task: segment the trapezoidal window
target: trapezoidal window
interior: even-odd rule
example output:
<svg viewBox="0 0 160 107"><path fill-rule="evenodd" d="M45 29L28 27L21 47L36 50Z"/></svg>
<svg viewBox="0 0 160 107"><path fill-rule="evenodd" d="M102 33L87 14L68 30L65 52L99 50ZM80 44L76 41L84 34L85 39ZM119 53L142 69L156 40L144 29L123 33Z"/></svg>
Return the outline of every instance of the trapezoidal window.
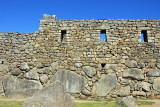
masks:
<svg viewBox="0 0 160 107"><path fill-rule="evenodd" d="M108 40L106 38L106 30L101 30L100 35L100 40L106 40L104 41Z"/></svg>
<svg viewBox="0 0 160 107"><path fill-rule="evenodd" d="M61 43L66 35L67 37L67 31L66 30L62 30L61 33Z"/></svg>
<svg viewBox="0 0 160 107"><path fill-rule="evenodd" d="M142 30L141 33L141 41L144 42L148 42L147 30Z"/></svg>

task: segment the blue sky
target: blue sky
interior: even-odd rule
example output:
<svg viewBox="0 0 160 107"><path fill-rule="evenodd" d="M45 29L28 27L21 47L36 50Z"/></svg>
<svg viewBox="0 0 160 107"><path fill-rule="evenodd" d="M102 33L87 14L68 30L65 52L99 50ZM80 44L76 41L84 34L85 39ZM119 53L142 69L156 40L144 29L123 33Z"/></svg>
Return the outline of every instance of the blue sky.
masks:
<svg viewBox="0 0 160 107"><path fill-rule="evenodd" d="M43 14L45 14L56 15L58 19L160 19L160 0L0 0L0 32L19 32L26 33L38 31L39 25L39 19L41 19Z"/></svg>

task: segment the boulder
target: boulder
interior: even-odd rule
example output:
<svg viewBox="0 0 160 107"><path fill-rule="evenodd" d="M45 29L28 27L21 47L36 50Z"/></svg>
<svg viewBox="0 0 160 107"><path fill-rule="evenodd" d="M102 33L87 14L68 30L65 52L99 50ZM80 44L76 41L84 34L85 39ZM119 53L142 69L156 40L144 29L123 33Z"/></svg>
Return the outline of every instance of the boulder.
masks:
<svg viewBox="0 0 160 107"><path fill-rule="evenodd" d="M104 68L107 70L110 70L111 69L116 72L118 69L117 64L106 64Z"/></svg>
<svg viewBox="0 0 160 107"><path fill-rule="evenodd" d="M138 80L143 80L144 79L144 75L142 74L142 70L135 68L131 68L133 69L127 69L127 70L123 72L123 77L128 78L130 78Z"/></svg>
<svg viewBox="0 0 160 107"><path fill-rule="evenodd" d="M82 63L75 63L75 67L80 68L82 65Z"/></svg>
<svg viewBox="0 0 160 107"><path fill-rule="evenodd" d="M158 69L160 69L160 63L158 63L156 64Z"/></svg>
<svg viewBox="0 0 160 107"><path fill-rule="evenodd" d="M136 68L137 66L137 62L134 60L129 60L131 61L126 61L125 64L127 67L132 68Z"/></svg>
<svg viewBox="0 0 160 107"><path fill-rule="evenodd" d="M13 76L17 76L21 74L21 72L19 68L13 68L11 71L11 73Z"/></svg>
<svg viewBox="0 0 160 107"><path fill-rule="evenodd" d="M40 69L40 68L44 68L44 65L41 63L39 61L36 65L36 67Z"/></svg>
<svg viewBox="0 0 160 107"><path fill-rule="evenodd" d="M119 96L129 96L130 94L130 86L125 86L127 87L121 87L117 94Z"/></svg>
<svg viewBox="0 0 160 107"><path fill-rule="evenodd" d="M46 68L37 69L37 72L41 74L48 74L55 71L52 70L52 67L44 67Z"/></svg>
<svg viewBox="0 0 160 107"><path fill-rule="evenodd" d="M143 90L148 92L149 90L150 92L150 88L152 84L146 82L142 82L141 85Z"/></svg>
<svg viewBox="0 0 160 107"><path fill-rule="evenodd" d="M89 92L85 87L82 91L82 95L83 94L87 96L90 96L91 94L90 90Z"/></svg>
<svg viewBox="0 0 160 107"><path fill-rule="evenodd" d="M102 75L98 82L97 81L93 87L92 92L92 93L96 95L97 96L104 96L108 95L111 91L111 90L117 86L117 78L115 73L109 72L111 73L106 74L108 75L104 74Z"/></svg>
<svg viewBox="0 0 160 107"><path fill-rule="evenodd" d="M51 66L53 70L57 69L59 66L58 62L54 62L50 64L52 65Z"/></svg>
<svg viewBox="0 0 160 107"><path fill-rule="evenodd" d="M131 60L125 63L128 67L132 68L136 68L138 66L136 61L135 60Z"/></svg>
<svg viewBox="0 0 160 107"><path fill-rule="evenodd" d="M24 73L24 77L28 79L39 80L39 76L37 72L37 68L33 68L33 69L25 74Z"/></svg>
<svg viewBox="0 0 160 107"><path fill-rule="evenodd" d="M96 74L96 69L93 67L87 66L86 66L82 67L82 68L86 74L87 76L91 78L92 77Z"/></svg>
<svg viewBox="0 0 160 107"><path fill-rule="evenodd" d="M154 80L153 87L155 90L160 92L160 77L155 79Z"/></svg>
<svg viewBox="0 0 160 107"><path fill-rule="evenodd" d="M53 82L55 83L48 85L50 86L45 87L37 92L31 97L25 100L22 106L23 107L74 107L74 103L69 96L65 91L63 86L61 82L57 81Z"/></svg>
<svg viewBox="0 0 160 107"><path fill-rule="evenodd" d="M155 63L148 63L148 67L151 68L155 69L156 66Z"/></svg>
<svg viewBox="0 0 160 107"><path fill-rule="evenodd" d="M9 69L7 65L1 64L0 65L0 72L7 73L9 72Z"/></svg>
<svg viewBox="0 0 160 107"><path fill-rule="evenodd" d="M20 69L26 71L30 69L27 63L25 62L20 65Z"/></svg>
<svg viewBox="0 0 160 107"><path fill-rule="evenodd" d="M41 74L40 76L40 80L43 84L44 83L48 80L48 76L44 74Z"/></svg>
<svg viewBox="0 0 160 107"><path fill-rule="evenodd" d="M126 85L130 84L129 80L124 78L122 78L121 77L120 82L122 85Z"/></svg>
<svg viewBox="0 0 160 107"><path fill-rule="evenodd" d="M117 104L121 106L132 107L138 107L138 104L137 104L135 99L132 97L127 97L129 98L126 97L122 97L124 98L120 98L117 102Z"/></svg>
<svg viewBox="0 0 160 107"><path fill-rule="evenodd" d="M143 91L133 91L132 94L134 96L146 96L146 93Z"/></svg>
<svg viewBox="0 0 160 107"><path fill-rule="evenodd" d="M16 77L10 76L12 77L6 76L3 80L3 86L6 98L7 97L27 97L32 96L34 92L35 92L43 87L40 82L35 81L33 80L29 80L19 79Z"/></svg>
<svg viewBox="0 0 160 107"><path fill-rule="evenodd" d="M80 93L85 85L85 78L82 76L74 72L63 69L59 69L52 78L51 77L50 83L52 83L57 80L61 82L62 82L63 86L64 86L66 91L70 93Z"/></svg>
<svg viewBox="0 0 160 107"><path fill-rule="evenodd" d="M148 77L160 77L160 70L158 69L150 69L148 73L147 74Z"/></svg>

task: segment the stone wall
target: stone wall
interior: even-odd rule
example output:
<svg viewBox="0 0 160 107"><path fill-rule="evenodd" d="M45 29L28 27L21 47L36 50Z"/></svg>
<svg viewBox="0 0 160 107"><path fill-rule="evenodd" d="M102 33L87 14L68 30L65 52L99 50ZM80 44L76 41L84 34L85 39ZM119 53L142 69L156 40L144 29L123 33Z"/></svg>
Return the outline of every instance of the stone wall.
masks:
<svg viewBox="0 0 160 107"><path fill-rule="evenodd" d="M3 88L0 94L10 97L24 97L31 96L36 91L48 85L56 80L60 80L70 94L76 98L91 99L100 98L104 98L127 96L131 95L135 97L146 98L160 98L160 84L159 86L160 78L160 20L116 20L112 19L88 20L57 20L56 16L44 15L40 23L39 31L35 33L15 33L11 32L5 33L0 33L0 70L1 74L4 79L2 80ZM147 32L148 42L141 42L141 33L144 29ZM100 34L102 30L106 32L106 40L100 40Z"/></svg>

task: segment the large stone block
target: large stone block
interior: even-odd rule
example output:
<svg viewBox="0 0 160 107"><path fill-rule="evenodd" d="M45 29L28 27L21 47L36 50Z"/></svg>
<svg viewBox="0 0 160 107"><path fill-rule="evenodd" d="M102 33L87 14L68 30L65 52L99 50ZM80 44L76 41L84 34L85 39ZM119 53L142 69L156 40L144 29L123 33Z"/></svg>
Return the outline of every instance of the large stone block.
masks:
<svg viewBox="0 0 160 107"><path fill-rule="evenodd" d="M61 82L57 81L44 88L35 93L33 96L24 101L24 105L23 103L22 107L74 107L74 103L64 89L64 88Z"/></svg>
<svg viewBox="0 0 160 107"><path fill-rule="evenodd" d="M146 93L143 91L133 91L132 94L134 96L146 96Z"/></svg>
<svg viewBox="0 0 160 107"><path fill-rule="evenodd" d="M61 81L67 92L72 93L80 93L82 90L85 84L85 78L82 76L74 72L65 70L66 69L59 69L52 78L50 82L51 83L52 83L57 80Z"/></svg>
<svg viewBox="0 0 160 107"><path fill-rule="evenodd" d="M28 62L23 62L20 67L21 70L29 70L30 69L27 63Z"/></svg>
<svg viewBox="0 0 160 107"><path fill-rule="evenodd" d="M134 68L137 67L137 62L134 60L129 60L131 61L127 61L126 60L125 65L130 68Z"/></svg>
<svg viewBox="0 0 160 107"><path fill-rule="evenodd" d="M117 71L118 69L118 68L117 64L106 64L105 67L106 70L113 69L111 70Z"/></svg>
<svg viewBox="0 0 160 107"><path fill-rule="evenodd" d="M34 92L35 92L43 87L40 82L39 82L32 80L27 80L19 79L15 77L10 76L12 77L10 77L8 76L4 78L3 82L3 86L5 93L6 97L25 97L32 96Z"/></svg>
<svg viewBox="0 0 160 107"><path fill-rule="evenodd" d="M143 80L144 79L144 75L142 74L142 70L135 68L131 68L133 69L127 69L127 70L123 72L123 77L130 78L138 80Z"/></svg>
<svg viewBox="0 0 160 107"><path fill-rule="evenodd" d="M160 77L158 78L157 78L154 80L153 87L155 90L160 92Z"/></svg>
<svg viewBox="0 0 160 107"><path fill-rule="evenodd" d="M150 69L148 73L147 74L148 77L160 77L160 70L156 69Z"/></svg>
<svg viewBox="0 0 160 107"><path fill-rule="evenodd" d="M119 91L118 90L118 95L121 96L126 96L130 95L130 86L125 86L127 87L121 87Z"/></svg>
<svg viewBox="0 0 160 107"><path fill-rule="evenodd" d="M17 76L21 74L21 72L19 68L13 68L11 71L11 73L13 76Z"/></svg>
<svg viewBox="0 0 160 107"><path fill-rule="evenodd" d="M82 67L82 68L86 74L87 76L92 77L96 74L96 69L93 67L87 66L86 66Z"/></svg>
<svg viewBox="0 0 160 107"><path fill-rule="evenodd" d="M93 88L92 93L96 95L97 96L104 96L108 95L111 91L111 90L117 86L117 78L115 74L116 73L108 73L107 75L105 74L102 75L98 82L96 82Z"/></svg>
<svg viewBox="0 0 160 107"><path fill-rule="evenodd" d="M121 106L132 107L138 107L138 104L137 104L135 99L132 97L128 98L126 97L122 97L124 98L120 98L117 102L117 104Z"/></svg>
<svg viewBox="0 0 160 107"><path fill-rule="evenodd" d="M152 84L146 82L142 82L141 85L143 90L148 92L149 90L150 92L150 88Z"/></svg>
<svg viewBox="0 0 160 107"><path fill-rule="evenodd" d="M0 72L7 73L9 72L9 69L7 65L1 64L0 65Z"/></svg>
<svg viewBox="0 0 160 107"><path fill-rule="evenodd" d="M25 74L24 75L25 78L29 79L38 80L39 78L39 76L37 72L37 68L33 68L33 69Z"/></svg>

